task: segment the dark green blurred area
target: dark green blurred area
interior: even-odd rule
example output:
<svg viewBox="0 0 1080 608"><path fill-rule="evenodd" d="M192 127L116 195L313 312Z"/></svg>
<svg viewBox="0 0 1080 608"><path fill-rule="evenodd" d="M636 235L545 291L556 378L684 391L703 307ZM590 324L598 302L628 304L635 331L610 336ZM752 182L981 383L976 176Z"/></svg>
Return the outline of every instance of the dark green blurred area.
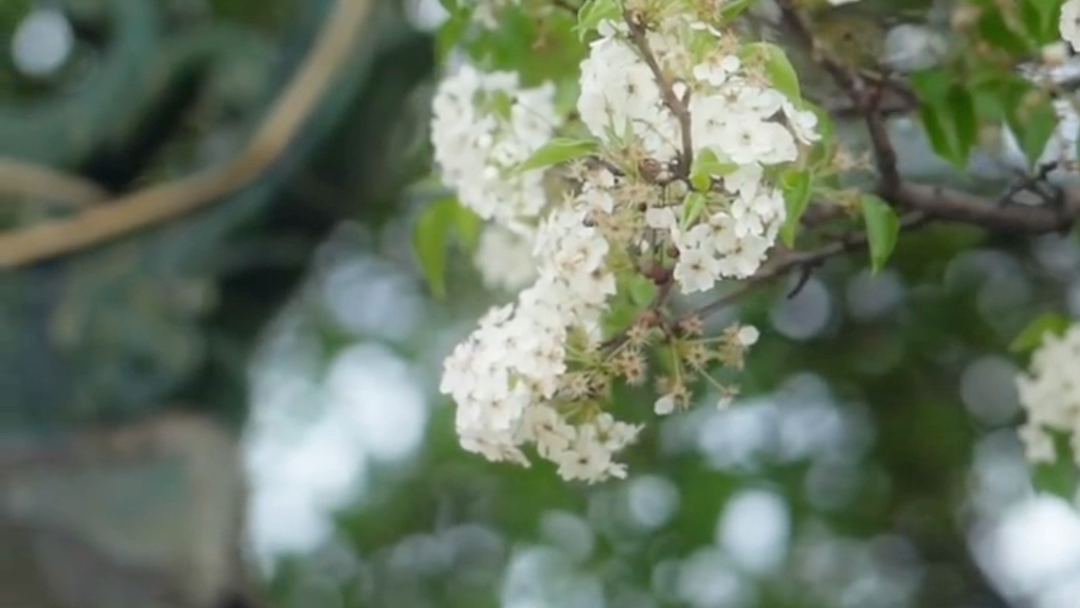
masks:
<svg viewBox="0 0 1080 608"><path fill-rule="evenodd" d="M421 445L400 463L371 465L360 498L333 511L336 532L329 550L284 559L274 576L253 583L272 605L296 607L673 606L752 608L1008 608L977 565L966 539L974 485L973 452L984 437L1017 421L1016 410L989 422L971 414L961 399L960 378L972 360L1005 350L1014 333L1063 292L1063 281L1030 260L1030 244L962 229L931 227L901 242L890 270L902 293L874 315L852 315L849 292L867 264L857 256L832 262L793 300L783 285L757 293L743 305L742 318L764 329L740 382L747 397L770 398L777 411L817 403L802 419L761 418L767 447L732 465L707 430L724 424L708 403L682 421L652 422L641 443L627 454L632 479L593 488L564 484L547 465L527 470L484 462L457 447L451 406L430 395ZM465 255L452 258L450 301L423 300L424 318L405 339L388 340L344 328L321 295L318 249L342 224L367 234L349 255L379 257L419 294L420 281L408 253L408 222L419 198L406 188L428 173L427 104L438 41L410 27L400 5L383 1L331 90L274 168L238 193L193 214L86 251L0 275L0 518L0 541L39 561L14 559L25 571L0 572L0 606L181 606L190 585L210 585L198 600L214 606L240 585L241 567L222 568L231 576L192 578L188 570L206 556L187 542L203 533L216 552L238 561L243 480L176 472L242 469L233 441L251 419L250 357L285 307L313 344L312 383L323 380L336 356L359 343L382 343L437 383L437 353L447 327L470 323L487 299ZM225 161L238 151L303 58L332 3L328 0L67 0L77 42L69 64L47 80L21 76L6 49L0 58L0 155L76 173L117 195ZM778 563L763 572L745 572L716 546L718 521L729 501L747 490L767 491L787 504L790 538ZM97 462L70 446L88 428L116 429L160 419L167 432L147 432L150 453ZM7 231L74 212L62 201L0 200L0 229ZM848 422L835 441L864 446L832 454L827 445L783 456L791 424L810 436L831 415ZM504 67L537 37L536 24L519 15L486 52L490 67ZM825 293L827 323L804 337L777 328L776 307L803 306ZM534 54L525 80L562 72L577 41L553 40L550 55ZM0 0L0 48L8 49L19 22L40 4L27 0ZM642 395L628 394L615 406L629 419L650 420L652 404ZM182 411L224 426L226 436L173 421L165 413ZM351 299L346 308L395 307L395 300ZM62 583L45 564L59 571L89 573ZM65 584L80 590L75 600L54 597ZM201 491L226 498L184 500ZM315 404L294 405L299 421Z"/></svg>

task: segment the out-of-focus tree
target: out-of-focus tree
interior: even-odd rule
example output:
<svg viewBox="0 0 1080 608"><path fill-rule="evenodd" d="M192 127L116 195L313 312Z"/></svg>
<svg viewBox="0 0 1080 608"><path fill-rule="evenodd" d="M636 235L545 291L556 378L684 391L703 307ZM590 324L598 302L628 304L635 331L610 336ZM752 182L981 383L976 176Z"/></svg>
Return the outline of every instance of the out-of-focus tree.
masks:
<svg viewBox="0 0 1080 608"><path fill-rule="evenodd" d="M0 7L0 173L0 420L0 536L35 558L17 562L9 602L67 605L86 579L85 603L168 606L219 601L237 586L242 509L250 558L276 564L265 594L281 606L665 606L764 608L1048 607L1071 604L1080 565L1019 552L1016 537L1040 535L1015 513L1058 517L1044 541L1078 544L1072 434L1080 405L1073 381L1080 247L1076 240L1075 2L970 0L430 0L272 0L11 0ZM234 450L206 418L240 438ZM509 319L476 321L496 304ZM227 482L244 471L249 492Z"/></svg>

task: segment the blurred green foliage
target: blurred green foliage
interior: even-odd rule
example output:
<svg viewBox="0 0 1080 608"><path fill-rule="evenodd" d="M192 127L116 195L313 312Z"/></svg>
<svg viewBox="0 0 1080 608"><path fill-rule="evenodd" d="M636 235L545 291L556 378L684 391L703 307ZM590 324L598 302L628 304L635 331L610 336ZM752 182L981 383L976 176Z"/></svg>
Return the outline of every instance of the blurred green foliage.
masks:
<svg viewBox="0 0 1080 608"><path fill-rule="evenodd" d="M667 479L677 490L678 505L671 517L650 530L628 523L626 496L635 480L592 488L563 483L542 463L529 470L484 462L457 446L450 403L433 407L421 449L404 465L375 467L362 501L336 514L340 535L360 564L335 581L320 603L295 593L308 581L327 577L318 562L298 558L284 564L270 586L281 606L497 606L500 579L513 552L551 541L541 529L546 515L561 509L587 521L597 547L585 558L564 568L596 576L609 596L631 598L611 605L646 606L660 566L712 545L722 508L740 490L766 487L785 497L792 511L792 537L810 538L820 524L852 542L892 535L908 540L926 569L911 607L1006 606L975 565L964 534L975 444L989 432L1004 427L981 423L964 408L958 380L967 364L985 353L1002 353L1048 301L1061 302L1063 287L1033 263L986 265L966 262L975 251L1028 260L1028 243L963 227L932 226L899 238L888 266L903 285L903 298L872 320L851 316L845 289L871 262L861 254L835 260L814 274L830 297L828 327L804 341L770 329L752 352L740 382L749 398L769 396L797 373L813 372L827 383L838 410L868 423L854 434L870 445L839 473L852 489L828 509L811 500L807 489L815 462L764 455L745 469L717 467L693 441L673 451L664 433L699 424L704 417L653 425L627 457L632 472ZM396 5L385 1L341 79L284 158L259 181L205 211L75 256L0 275L0 388L3 430L49 433L91 423L128 421L183 400L239 425L245 420L247 355L311 266L314 248L340 221L357 220L388 241L397 241L416 210L446 194L405 192L429 167L426 105L437 54L470 36L469 2L451 2L451 23L435 36L413 32ZM71 170L121 193L226 159L243 141L310 46L328 0L213 0L208 14L196 0L72 2L84 10L85 28L105 37L83 41L94 71L65 70L59 83L26 82L0 59L0 154ZM558 76L560 99L570 109L577 84L566 77L585 48L568 27L549 28L520 8L511 8L499 33L469 47L470 56L486 69L518 67L527 84ZM486 300L465 251L445 248L448 222L435 222L438 275L446 275L447 294L411 343L393 345L402 355L421 360L446 324L475 316ZM796 554L776 573L762 577L753 606L764 608L848 608L819 587L847 588L799 574ZM489 531L497 540L462 551L452 566L424 571L395 556L410 540L435 538L470 525ZM939 155L962 166L973 143L969 120L983 105L976 90L974 102L943 94L939 114L923 113L923 123L945 122L932 144ZM767 329L792 285L775 285L755 293L741 305L741 319ZM317 325L325 364L358 339L302 297ZM0 2L0 43L6 45L30 1ZM647 420L652 407L644 393L626 391L615 405L630 419ZM1043 474L1046 484L1067 492L1076 478L1071 466ZM1020 282L1034 296L1010 300L1010 281ZM16 230L25 218L6 210L3 229Z"/></svg>

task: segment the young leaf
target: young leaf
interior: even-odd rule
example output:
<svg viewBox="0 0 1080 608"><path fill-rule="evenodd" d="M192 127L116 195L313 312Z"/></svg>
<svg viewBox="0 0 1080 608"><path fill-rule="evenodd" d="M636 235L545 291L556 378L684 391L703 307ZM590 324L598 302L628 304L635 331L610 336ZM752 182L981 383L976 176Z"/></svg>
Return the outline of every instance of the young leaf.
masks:
<svg viewBox="0 0 1080 608"><path fill-rule="evenodd" d="M1056 128L1058 123L1058 117L1049 99L1047 99L1037 105L1026 108L1022 117L1015 112L1010 112L1008 123L1016 136L1018 142L1027 159L1032 167L1039 160Z"/></svg>
<svg viewBox="0 0 1080 608"><path fill-rule="evenodd" d="M483 226L483 220L471 210L461 205L455 200L454 224L455 234L461 244L467 251L471 252L475 251L478 244L481 230Z"/></svg>
<svg viewBox="0 0 1080 608"><path fill-rule="evenodd" d="M944 99L951 83L951 76L942 68L933 68L913 73L909 78L910 84L916 92L921 100L936 103Z"/></svg>
<svg viewBox="0 0 1080 608"><path fill-rule="evenodd" d="M1033 466L1033 484L1037 490L1048 492L1071 501L1075 497L1078 486L1078 471L1073 458L1070 442L1064 434L1058 433L1052 433L1057 459L1052 463L1039 463Z"/></svg>
<svg viewBox="0 0 1080 608"><path fill-rule="evenodd" d="M801 100L801 92L797 73L782 48L776 45L766 42L758 42L747 45L748 54L759 54L764 60L766 74L774 87L791 100Z"/></svg>
<svg viewBox="0 0 1080 608"><path fill-rule="evenodd" d="M939 107L927 102L919 111L922 123L929 139L933 150L940 156L956 165L958 156L950 131L946 129L942 114Z"/></svg>
<svg viewBox="0 0 1080 608"><path fill-rule="evenodd" d="M966 166L970 151L977 141L978 135L978 122L974 102L968 88L958 83L954 83L949 87L945 102L948 108L955 136L954 163L959 167Z"/></svg>
<svg viewBox="0 0 1080 608"><path fill-rule="evenodd" d="M704 149L695 156L691 169L690 182L697 191L707 191L710 187L713 176L722 177L737 169L737 165L727 162L721 161L711 149Z"/></svg>
<svg viewBox="0 0 1080 608"><path fill-rule="evenodd" d="M1049 0L1020 0L1019 5L1019 15L1028 36L1040 46L1052 43L1058 40L1060 36L1057 30L1057 22L1060 9L1060 2Z"/></svg>
<svg viewBox="0 0 1080 608"><path fill-rule="evenodd" d="M444 24L439 28L435 41L435 50L437 59L441 62L445 61L449 53L462 38L471 20L471 5L460 6L450 12L450 16Z"/></svg>
<svg viewBox="0 0 1080 608"><path fill-rule="evenodd" d="M723 19L728 20L735 19L748 9L757 0L727 0L720 9L720 15Z"/></svg>
<svg viewBox="0 0 1080 608"><path fill-rule="evenodd" d="M1036 317L1024 327L1008 347L1010 351L1018 354L1027 353L1039 347L1047 333L1057 336L1064 334L1070 326L1070 322L1068 318L1058 313L1049 312Z"/></svg>
<svg viewBox="0 0 1080 608"><path fill-rule="evenodd" d="M1034 39L1030 42L1017 32L1012 29L1006 21L1001 10L988 10L983 12L978 24L979 32L982 38L996 48L1003 50L1012 55L1025 55L1037 49Z"/></svg>
<svg viewBox="0 0 1080 608"><path fill-rule="evenodd" d="M785 201L786 217L780 231L781 240L787 247L793 247L798 228L803 214L810 201L812 190L813 177L809 171L801 170L792 170L783 175L781 183Z"/></svg>
<svg viewBox="0 0 1080 608"><path fill-rule="evenodd" d="M707 202L705 194L698 192L691 192L686 198L683 205L683 210L680 225L684 228L696 220L697 218L705 208Z"/></svg>
<svg viewBox="0 0 1080 608"><path fill-rule="evenodd" d="M599 146L598 141L587 139L556 138L537 150L517 167L518 172L542 168L580 158L595 152Z"/></svg>
<svg viewBox="0 0 1080 608"><path fill-rule="evenodd" d="M455 197L450 196L434 201L418 217L414 233L414 249L423 274L434 296L441 299L446 296L445 272L447 249L451 236L457 236L463 244L470 248L475 246L481 224L480 218L459 204Z"/></svg>
<svg viewBox="0 0 1080 608"><path fill-rule="evenodd" d="M631 302L639 307L645 307L649 305L655 297L657 289L656 285L650 278L637 274L632 274L626 280L626 288Z"/></svg>
<svg viewBox="0 0 1080 608"><path fill-rule="evenodd" d="M622 8L617 0L587 0L580 8L578 14L578 22L574 29L578 34L580 39L584 39L588 32L595 30L601 21L608 20L620 21L622 17Z"/></svg>
<svg viewBox="0 0 1080 608"><path fill-rule="evenodd" d="M899 219L889 204L875 195L867 194L862 197L862 211L867 234L871 260L872 272L876 274L885 264L894 249L899 233Z"/></svg>

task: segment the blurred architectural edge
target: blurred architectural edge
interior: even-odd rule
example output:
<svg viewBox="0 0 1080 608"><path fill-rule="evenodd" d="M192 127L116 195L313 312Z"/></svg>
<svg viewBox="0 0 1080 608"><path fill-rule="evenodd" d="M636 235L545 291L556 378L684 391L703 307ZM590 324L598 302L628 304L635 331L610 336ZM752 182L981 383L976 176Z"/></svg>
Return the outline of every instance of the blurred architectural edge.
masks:
<svg viewBox="0 0 1080 608"><path fill-rule="evenodd" d="M122 428L79 431L46 448L38 446L0 451L0 561L0 606L15 608L229 608L253 605L255 596L246 573L241 542L245 492L236 439L211 419L192 414L168 413Z"/></svg>

